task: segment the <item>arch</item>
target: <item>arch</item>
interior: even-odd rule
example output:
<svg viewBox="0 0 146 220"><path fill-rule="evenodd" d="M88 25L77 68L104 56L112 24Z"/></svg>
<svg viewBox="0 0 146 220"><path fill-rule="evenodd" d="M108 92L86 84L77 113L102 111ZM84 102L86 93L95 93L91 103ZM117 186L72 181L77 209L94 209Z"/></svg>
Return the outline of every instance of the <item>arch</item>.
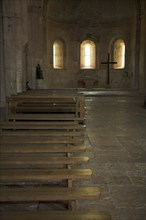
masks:
<svg viewBox="0 0 146 220"><path fill-rule="evenodd" d="M53 68L56 69L62 69L63 67L63 55L64 45L62 41L57 39L57 40L54 41L53 46Z"/></svg>
<svg viewBox="0 0 146 220"><path fill-rule="evenodd" d="M117 69L124 69L125 67L125 43L123 39L118 39L114 42L113 49L113 58L115 62L118 62L112 66L114 67L112 68Z"/></svg>
<svg viewBox="0 0 146 220"><path fill-rule="evenodd" d="M95 43L91 40L85 40L81 43L80 48L80 68L83 69L95 69L96 67L96 47Z"/></svg>

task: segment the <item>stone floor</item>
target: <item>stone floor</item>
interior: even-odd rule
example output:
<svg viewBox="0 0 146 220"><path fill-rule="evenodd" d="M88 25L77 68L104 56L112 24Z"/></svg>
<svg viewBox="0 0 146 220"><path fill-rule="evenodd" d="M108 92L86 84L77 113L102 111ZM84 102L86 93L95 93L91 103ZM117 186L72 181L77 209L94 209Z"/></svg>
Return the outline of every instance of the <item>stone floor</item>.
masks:
<svg viewBox="0 0 146 220"><path fill-rule="evenodd" d="M100 186L102 190L102 197L96 202L94 201L88 205L82 202L79 206L83 206L94 209L103 209L110 212L113 220L142 220L146 219L146 110L143 106L143 97L136 93L125 93L117 92L111 93L102 92L86 93L86 96L86 144L89 150L85 153L90 156L90 160L88 167L93 170L93 176L92 181L87 184Z"/></svg>
<svg viewBox="0 0 146 220"><path fill-rule="evenodd" d="M101 91L103 92L86 92L86 126L87 124L85 139L85 144L87 147L85 154L89 156L90 160L86 167L93 169L93 175L92 180L76 183L80 185L91 185L100 187L102 191L102 194L100 199L96 201L86 202L78 202L78 208L108 210L112 216L112 220L142 220L146 219L146 143L146 110L143 106L143 96L135 93L110 92L112 93ZM42 207L40 204L40 209L44 207L42 203ZM36 205L33 203L32 207Z"/></svg>

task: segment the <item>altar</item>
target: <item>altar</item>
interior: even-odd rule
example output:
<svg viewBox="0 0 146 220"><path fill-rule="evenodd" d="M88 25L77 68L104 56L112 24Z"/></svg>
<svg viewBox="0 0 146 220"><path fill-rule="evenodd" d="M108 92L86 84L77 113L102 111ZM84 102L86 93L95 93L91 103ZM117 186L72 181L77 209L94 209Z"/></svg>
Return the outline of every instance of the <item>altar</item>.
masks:
<svg viewBox="0 0 146 220"><path fill-rule="evenodd" d="M81 70L79 74L78 73L78 78L79 86L82 87L87 88L85 89L90 89L98 86L98 76L96 71L95 69L93 70Z"/></svg>

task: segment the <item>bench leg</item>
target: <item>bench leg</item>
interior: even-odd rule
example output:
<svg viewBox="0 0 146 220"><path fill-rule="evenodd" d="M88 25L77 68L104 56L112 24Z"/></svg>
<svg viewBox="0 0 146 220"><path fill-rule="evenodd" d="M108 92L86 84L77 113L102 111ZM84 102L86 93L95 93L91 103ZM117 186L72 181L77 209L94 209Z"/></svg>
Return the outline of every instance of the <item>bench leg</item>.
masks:
<svg viewBox="0 0 146 220"><path fill-rule="evenodd" d="M72 201L68 201L68 209L71 210L75 210L76 208L76 201L74 200ZM68 187L71 188L73 187L73 180L72 179L68 179L67 182ZM68 169L71 169L71 165L67 165ZM67 156L70 157L71 155L71 153L67 153Z"/></svg>
<svg viewBox="0 0 146 220"><path fill-rule="evenodd" d="M73 201L68 201L68 209L71 210L75 210L76 208L76 200L71 200ZM68 180L68 187L71 188L72 188L73 184L72 180Z"/></svg>

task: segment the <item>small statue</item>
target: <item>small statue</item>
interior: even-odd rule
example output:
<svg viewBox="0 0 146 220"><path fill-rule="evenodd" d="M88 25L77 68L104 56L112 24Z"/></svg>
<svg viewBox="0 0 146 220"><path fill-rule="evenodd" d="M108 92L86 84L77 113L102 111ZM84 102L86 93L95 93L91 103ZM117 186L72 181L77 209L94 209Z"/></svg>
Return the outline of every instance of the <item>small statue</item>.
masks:
<svg viewBox="0 0 146 220"><path fill-rule="evenodd" d="M26 91L32 90L31 89L29 85L29 81L26 81Z"/></svg>
<svg viewBox="0 0 146 220"><path fill-rule="evenodd" d="M43 74L41 69L40 64L37 64L36 69L36 78L39 79L43 79Z"/></svg>

